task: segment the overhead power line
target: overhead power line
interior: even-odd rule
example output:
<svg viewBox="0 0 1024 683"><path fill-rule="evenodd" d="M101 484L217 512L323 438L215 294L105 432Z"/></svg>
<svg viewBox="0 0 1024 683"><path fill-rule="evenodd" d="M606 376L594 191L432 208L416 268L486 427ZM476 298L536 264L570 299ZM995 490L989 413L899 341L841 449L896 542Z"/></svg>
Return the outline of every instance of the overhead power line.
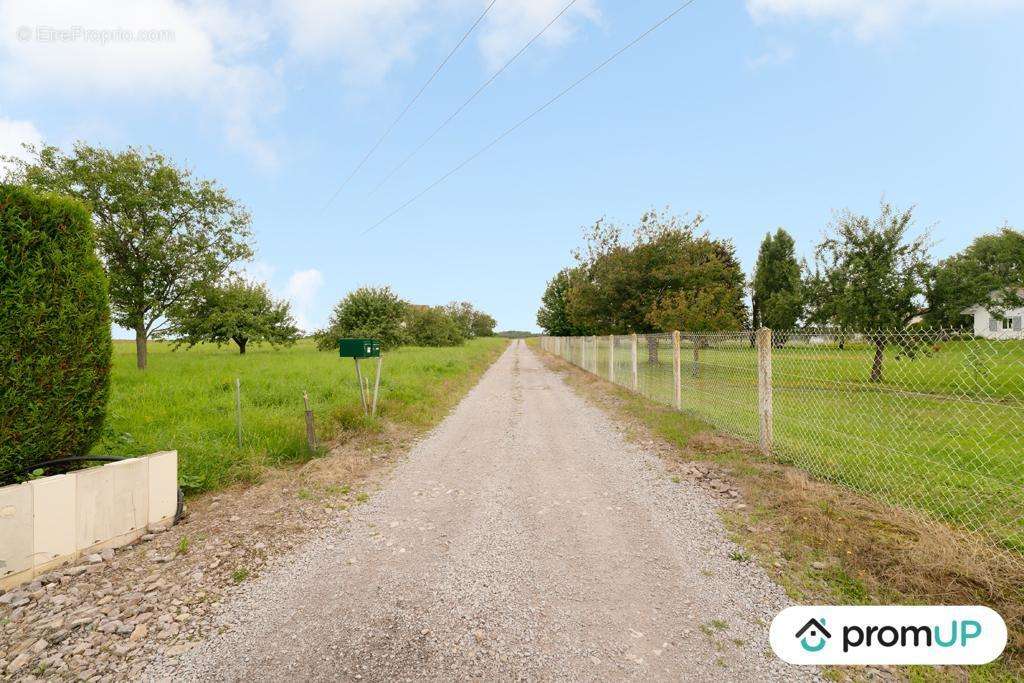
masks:
<svg viewBox="0 0 1024 683"><path fill-rule="evenodd" d="M497 1L492 0L464 34L458 42L446 56L419 90L387 128L381 136L360 161L348 176L331 196L325 205L325 210L347 185L388 136L436 77L452 57L486 16Z"/></svg>
<svg viewBox="0 0 1024 683"><path fill-rule="evenodd" d="M549 30L578 0L571 0L537 33L515 54L471 95L421 143L383 178L368 196L372 196L400 170L471 103L533 44Z"/></svg>
<svg viewBox="0 0 1024 683"><path fill-rule="evenodd" d="M687 0L678 7L564 89L512 126L422 190L372 225L362 231L359 235L365 235L386 222L490 149L538 115L624 53L633 47L695 2L697 0Z"/></svg>

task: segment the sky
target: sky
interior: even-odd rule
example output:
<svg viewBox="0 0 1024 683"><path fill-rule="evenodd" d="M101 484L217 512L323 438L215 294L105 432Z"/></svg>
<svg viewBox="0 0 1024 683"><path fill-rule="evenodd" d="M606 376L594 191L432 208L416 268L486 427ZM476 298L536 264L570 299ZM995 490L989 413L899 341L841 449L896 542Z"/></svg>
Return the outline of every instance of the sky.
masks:
<svg viewBox="0 0 1024 683"><path fill-rule="evenodd" d="M794 235L801 256L810 256L836 210L876 213L881 199L916 208L917 228L931 231L934 257L945 257L1005 223L1024 227L1024 0L698 0L533 118L436 185L441 178L682 4L680 0L578 0L454 120L376 191L379 182L566 5L568 0L261 0L245 2L0 0L0 154L19 154L23 142L69 147L77 140L118 149L131 145L154 148L205 178L214 178L252 212L257 255L244 271L290 301L303 329L322 327L338 299L360 285L389 285L407 300L428 305L467 299L497 319L499 329L536 329L535 314L547 279L571 262L584 228L603 216L628 228L650 208L703 216L712 237L731 239L748 275L765 232L782 226ZM491 9L349 182L344 182L489 4Z"/></svg>

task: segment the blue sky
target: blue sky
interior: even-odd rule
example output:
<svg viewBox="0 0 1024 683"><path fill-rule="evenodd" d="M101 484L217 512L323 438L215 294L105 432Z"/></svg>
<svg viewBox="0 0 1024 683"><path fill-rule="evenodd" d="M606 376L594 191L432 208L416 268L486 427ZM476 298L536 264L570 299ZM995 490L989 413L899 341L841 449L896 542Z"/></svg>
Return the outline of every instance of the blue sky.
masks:
<svg viewBox="0 0 1024 683"><path fill-rule="evenodd" d="M248 272L291 300L303 327L321 326L338 298L361 284L389 284L410 301L433 304L466 299L496 316L500 328L535 329L534 315L547 278L570 261L583 227L603 216L629 225L648 207L704 214L711 235L732 239L748 273L764 232L783 225L808 255L836 208L874 213L882 195L899 206L916 204L919 228L931 227L937 257L949 254L1006 222L1024 226L1024 44L1024 0L701 0L437 188L370 233L361 233L680 4L674 0L578 0L558 23L378 193L368 195L382 177L569 0L496 0L491 12L351 183L325 208L328 199L487 4L484 0L373 0L218 3L0 0L0 153L14 153L22 141L70 145L76 138L112 147L148 145L220 182L253 212L258 255Z"/></svg>

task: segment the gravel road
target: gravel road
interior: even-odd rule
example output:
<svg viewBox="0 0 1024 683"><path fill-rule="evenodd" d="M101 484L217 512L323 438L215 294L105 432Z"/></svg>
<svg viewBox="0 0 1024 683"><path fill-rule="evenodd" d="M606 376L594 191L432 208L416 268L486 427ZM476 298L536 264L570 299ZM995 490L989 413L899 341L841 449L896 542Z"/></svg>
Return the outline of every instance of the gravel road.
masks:
<svg viewBox="0 0 1024 683"><path fill-rule="evenodd" d="M785 665L772 655L767 644L767 624L788 599L758 566L729 558L738 549L728 539L715 511L720 503L689 482L672 483L656 457L627 442L612 420L577 395L522 342L514 342L450 416L416 447L375 495L347 520L340 518L279 566L242 588L221 614L223 633L151 672L153 677L213 680L599 679L796 680L813 678L814 672Z"/></svg>

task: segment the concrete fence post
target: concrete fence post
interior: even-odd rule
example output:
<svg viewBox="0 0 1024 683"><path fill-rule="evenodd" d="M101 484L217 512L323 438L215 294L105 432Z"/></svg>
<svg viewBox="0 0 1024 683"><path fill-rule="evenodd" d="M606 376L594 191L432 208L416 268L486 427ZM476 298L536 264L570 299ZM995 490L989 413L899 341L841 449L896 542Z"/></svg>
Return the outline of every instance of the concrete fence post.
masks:
<svg viewBox="0 0 1024 683"><path fill-rule="evenodd" d="M673 338L673 374L675 394L675 406L677 410L682 410L681 373L681 336L679 331L673 331L672 340Z"/></svg>
<svg viewBox="0 0 1024 683"><path fill-rule="evenodd" d="M610 334L608 338L609 344L608 378L611 383L615 383L615 336Z"/></svg>
<svg viewBox="0 0 1024 683"><path fill-rule="evenodd" d="M773 444L773 409L772 386L772 331L767 328L761 328L757 332L758 380L758 407L760 427L760 447L763 455L770 456Z"/></svg>
<svg viewBox="0 0 1024 683"><path fill-rule="evenodd" d="M631 347L632 387L633 391L638 391L639 386L638 377L638 335L635 333L631 335Z"/></svg>

